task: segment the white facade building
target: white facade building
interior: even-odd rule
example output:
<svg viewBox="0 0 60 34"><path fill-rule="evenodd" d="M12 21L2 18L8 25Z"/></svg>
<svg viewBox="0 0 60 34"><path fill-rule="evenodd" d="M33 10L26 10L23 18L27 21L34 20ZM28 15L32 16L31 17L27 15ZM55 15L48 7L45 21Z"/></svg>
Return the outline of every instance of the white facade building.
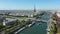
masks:
<svg viewBox="0 0 60 34"><path fill-rule="evenodd" d="M59 11L56 15L59 17L60 17L60 13Z"/></svg>

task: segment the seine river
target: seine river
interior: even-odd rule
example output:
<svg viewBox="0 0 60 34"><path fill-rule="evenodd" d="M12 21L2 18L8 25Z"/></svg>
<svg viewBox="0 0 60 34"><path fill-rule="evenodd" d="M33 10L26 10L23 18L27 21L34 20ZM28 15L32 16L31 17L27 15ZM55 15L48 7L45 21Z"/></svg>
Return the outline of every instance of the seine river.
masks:
<svg viewBox="0 0 60 34"><path fill-rule="evenodd" d="M34 25L31 27L24 30L18 33L21 34L46 34L47 33L46 28L47 30L47 23L41 22L36 22L35 25ZM43 16L40 18L37 19L45 20L49 20L51 14L49 13L45 13L44 16Z"/></svg>

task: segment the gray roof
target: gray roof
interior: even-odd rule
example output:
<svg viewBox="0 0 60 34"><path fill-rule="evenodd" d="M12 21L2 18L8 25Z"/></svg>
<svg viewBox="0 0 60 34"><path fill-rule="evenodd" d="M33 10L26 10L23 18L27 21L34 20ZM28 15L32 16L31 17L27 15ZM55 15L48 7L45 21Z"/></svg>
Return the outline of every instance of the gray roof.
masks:
<svg viewBox="0 0 60 34"><path fill-rule="evenodd" d="M12 21L7 21L6 25L10 25L14 24L18 22L18 20L14 20Z"/></svg>

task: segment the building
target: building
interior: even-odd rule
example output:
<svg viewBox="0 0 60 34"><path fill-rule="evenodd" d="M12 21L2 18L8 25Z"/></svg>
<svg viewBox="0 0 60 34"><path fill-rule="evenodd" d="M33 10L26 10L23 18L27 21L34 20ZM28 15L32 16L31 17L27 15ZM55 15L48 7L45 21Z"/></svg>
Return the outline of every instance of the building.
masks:
<svg viewBox="0 0 60 34"><path fill-rule="evenodd" d="M60 18L60 13L59 11L56 15Z"/></svg>
<svg viewBox="0 0 60 34"><path fill-rule="evenodd" d="M17 19L12 19L8 18L5 20L3 20L3 24L4 26L8 25L12 25L19 22L18 21Z"/></svg>
<svg viewBox="0 0 60 34"><path fill-rule="evenodd" d="M6 20L4 16L1 16L0 18L0 22L3 22L3 20Z"/></svg>

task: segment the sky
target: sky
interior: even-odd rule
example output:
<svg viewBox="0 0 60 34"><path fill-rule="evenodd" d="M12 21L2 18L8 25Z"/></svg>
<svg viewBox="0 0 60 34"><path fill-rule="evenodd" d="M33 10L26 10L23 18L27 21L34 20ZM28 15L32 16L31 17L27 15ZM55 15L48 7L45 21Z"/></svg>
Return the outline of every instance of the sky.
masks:
<svg viewBox="0 0 60 34"><path fill-rule="evenodd" d="M0 0L0 10L28 10L32 9L30 10L34 9L34 5L35 5L36 9L60 9L60 0Z"/></svg>

